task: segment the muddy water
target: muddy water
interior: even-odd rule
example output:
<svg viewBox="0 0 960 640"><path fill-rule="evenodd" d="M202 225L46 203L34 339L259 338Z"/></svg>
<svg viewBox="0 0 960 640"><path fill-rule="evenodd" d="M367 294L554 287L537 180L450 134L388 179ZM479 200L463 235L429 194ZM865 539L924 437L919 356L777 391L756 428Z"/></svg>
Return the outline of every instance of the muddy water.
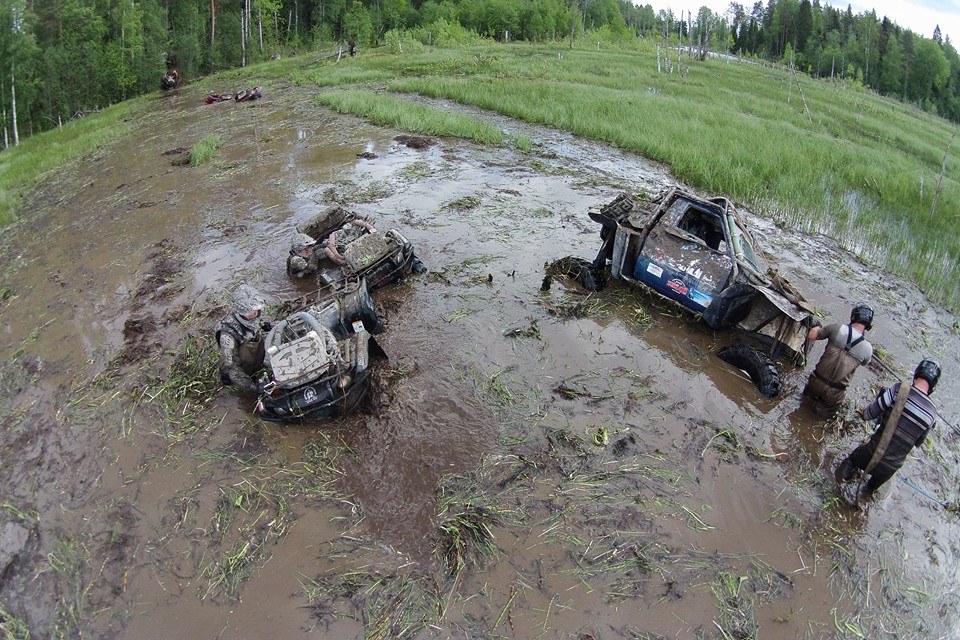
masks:
<svg viewBox="0 0 960 640"><path fill-rule="evenodd" d="M631 288L616 285L592 299L585 318L556 313L585 298L570 282L540 292L544 263L569 254L593 257L598 231L584 213L623 190L654 192L673 181L664 169L594 143L480 114L537 145L528 155L447 139L419 152L394 141L396 133L312 106L308 89L277 86L259 103L203 105L199 89L157 99L133 121L137 134L46 181L22 222L3 233L2 283L16 294L0 305L0 346L7 362L2 375L4 517L29 535L1 582L3 608L25 618L37 636L262 638L396 636L409 627L424 638L501 634L508 637L712 637L759 628L763 638L828 637L893 628L901 638L949 635L956 616L957 518L898 480L902 478L945 501L957 501L956 433L945 425L864 513L838 501L830 475L836 460L856 445L864 431L817 421L798 400L805 374L792 371L783 398L763 400L746 378L713 355L732 339ZM283 262L293 226L334 199L405 233L431 272L376 295L388 327L380 340L387 353L368 410L329 424L269 425L253 419L250 400L222 389L203 411L210 425L195 433L172 433L159 410L157 389L187 333L207 331L223 311L224 291L245 280L278 299L310 289L285 277ZM942 360L946 374L936 395L952 425L956 407L954 320L903 283L868 269L821 238L804 237L749 216L776 262L828 319L840 319L855 300L870 300L879 311L872 337L888 364L905 371L927 353ZM448 580L435 548L439 504L459 491L497 513L496 555ZM418 613L414 602L394 595L391 631L384 631L375 588L343 588L340 599L310 595L310 587L350 573L359 577L413 575L442 597L417 626L405 627L397 618ZM213 132L224 140L216 160L200 167L175 166L176 152ZM336 468L331 494L299 490L319 475L308 452L319 445ZM234 551L257 547L230 590L214 579ZM877 367L858 374L849 397L860 401L891 376ZM606 447L593 444L598 426L611 434Z"/></svg>

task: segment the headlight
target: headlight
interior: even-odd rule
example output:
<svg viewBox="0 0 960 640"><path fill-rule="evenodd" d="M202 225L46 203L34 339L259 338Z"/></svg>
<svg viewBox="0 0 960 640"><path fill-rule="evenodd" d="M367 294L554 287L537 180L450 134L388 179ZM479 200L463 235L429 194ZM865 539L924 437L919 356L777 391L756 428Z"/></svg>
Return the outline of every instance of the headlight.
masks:
<svg viewBox="0 0 960 640"><path fill-rule="evenodd" d="M344 374L340 379L338 383L339 387L343 390L345 390L349 387L352 382L352 377L348 374Z"/></svg>

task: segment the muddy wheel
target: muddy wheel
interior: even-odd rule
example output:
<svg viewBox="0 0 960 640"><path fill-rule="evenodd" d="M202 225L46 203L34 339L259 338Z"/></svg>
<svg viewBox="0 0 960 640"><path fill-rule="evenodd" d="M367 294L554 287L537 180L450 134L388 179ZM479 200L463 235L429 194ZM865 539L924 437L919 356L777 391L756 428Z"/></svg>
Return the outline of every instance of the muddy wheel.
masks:
<svg viewBox="0 0 960 640"><path fill-rule="evenodd" d="M777 364L760 351L750 346L743 344L735 344L720 350L717 355L723 360L739 368L747 373L764 397L773 398L780 394L782 387L782 375Z"/></svg>
<svg viewBox="0 0 960 640"><path fill-rule="evenodd" d="M601 291L606 285L606 277L603 267L597 268L590 262L582 258L567 256L556 261L546 266L546 275L541 286L542 291L548 291L553 277L565 276L577 279L584 288L589 291Z"/></svg>

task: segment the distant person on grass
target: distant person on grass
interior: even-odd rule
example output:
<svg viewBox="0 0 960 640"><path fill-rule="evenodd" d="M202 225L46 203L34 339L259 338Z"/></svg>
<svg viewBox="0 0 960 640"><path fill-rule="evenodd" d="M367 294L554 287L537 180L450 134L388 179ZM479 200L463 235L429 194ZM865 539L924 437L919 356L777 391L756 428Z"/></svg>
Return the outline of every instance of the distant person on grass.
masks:
<svg viewBox="0 0 960 640"><path fill-rule="evenodd" d="M865 332L872 328L874 313L871 307L863 303L859 303L852 309L849 324L831 324L824 326L813 326L806 337L810 340L829 340L825 350L808 380L802 394L812 399L814 411L823 418L833 417L840 408L844 399L846 390L857 368L870 362L873 354L873 347L865 338Z"/></svg>
<svg viewBox="0 0 960 640"><path fill-rule="evenodd" d="M903 395L904 383L897 383L882 390L872 402L861 411L863 419L876 421L879 425L869 440L862 444L843 460L834 473L838 483L849 481L857 468L870 477L860 497L867 499L900 468L913 448L921 446L930 430L934 427L938 415L936 407L929 398L941 375L940 366L933 360L925 359L916 367L912 384Z"/></svg>

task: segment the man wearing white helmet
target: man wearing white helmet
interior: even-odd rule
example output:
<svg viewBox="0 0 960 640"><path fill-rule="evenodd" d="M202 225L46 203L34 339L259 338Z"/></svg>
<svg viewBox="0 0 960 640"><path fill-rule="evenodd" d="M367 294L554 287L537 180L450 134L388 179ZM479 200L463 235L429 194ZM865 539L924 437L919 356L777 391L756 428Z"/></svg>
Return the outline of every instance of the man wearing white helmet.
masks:
<svg viewBox="0 0 960 640"><path fill-rule="evenodd" d="M357 217L350 220L340 228L329 233L326 237L318 241L306 233L296 233L293 238L289 255L287 261L287 272L290 276L300 278L308 277L318 271L323 260L327 259L334 265L341 267L346 265L347 261L343 254L347 246L364 235L377 232L375 227L363 218Z"/></svg>
<svg viewBox="0 0 960 640"><path fill-rule="evenodd" d="M287 260L287 271L288 275L299 278L304 278L316 272L319 268L319 262L324 256L322 249L318 247L316 241L309 235L302 233L296 233L291 243L290 253Z"/></svg>
<svg viewBox="0 0 960 640"><path fill-rule="evenodd" d="M270 324L263 321L264 298L257 289L243 283L233 293L234 310L220 321L215 334L220 350L220 366L221 378L224 384L232 385L253 394L258 393L258 386L252 377L262 368L264 360L264 331L270 328Z"/></svg>

